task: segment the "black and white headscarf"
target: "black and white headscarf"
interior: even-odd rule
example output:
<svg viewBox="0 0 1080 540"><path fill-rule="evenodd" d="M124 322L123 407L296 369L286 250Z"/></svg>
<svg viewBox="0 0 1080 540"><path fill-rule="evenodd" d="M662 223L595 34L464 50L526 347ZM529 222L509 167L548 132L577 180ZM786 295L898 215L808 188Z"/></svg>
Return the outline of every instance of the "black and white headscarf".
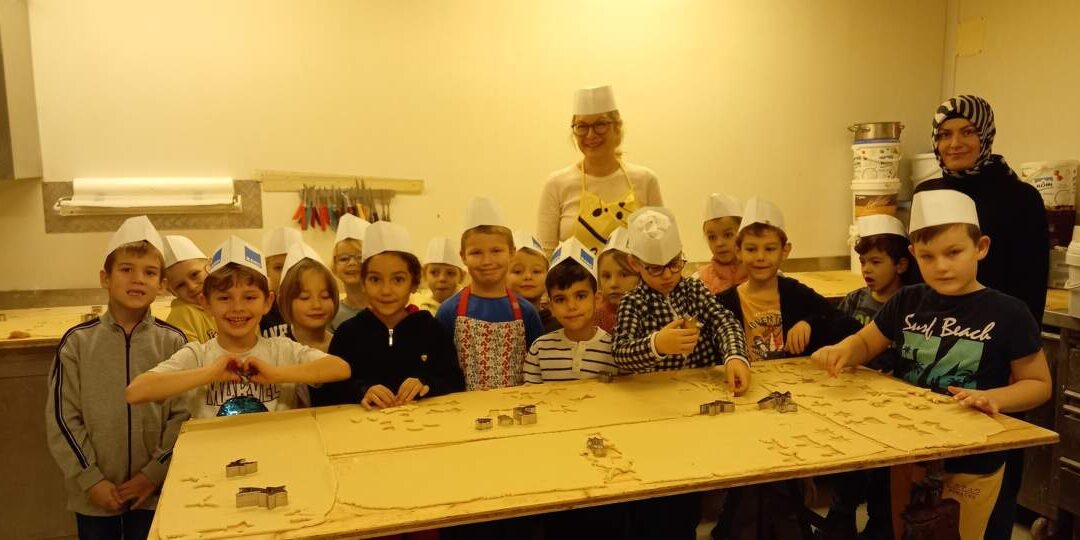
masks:
<svg viewBox="0 0 1080 540"><path fill-rule="evenodd" d="M939 106L934 116L932 134L934 153L945 176L960 178L979 174L983 168L999 160L1000 156L992 154L992 146L996 133L993 110L988 102L980 97L972 95L962 95L952 97ZM938 149L936 137L938 129L943 122L954 118L962 118L970 121L977 130L981 145L980 154L973 168L963 171L952 171L946 168Z"/></svg>

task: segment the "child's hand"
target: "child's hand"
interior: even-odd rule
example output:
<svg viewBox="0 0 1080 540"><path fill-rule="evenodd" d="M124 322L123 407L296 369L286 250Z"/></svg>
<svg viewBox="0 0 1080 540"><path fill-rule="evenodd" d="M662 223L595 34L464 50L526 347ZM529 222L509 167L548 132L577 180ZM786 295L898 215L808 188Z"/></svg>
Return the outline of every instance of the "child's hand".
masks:
<svg viewBox="0 0 1080 540"><path fill-rule="evenodd" d="M396 397L389 389L381 385L374 385L367 390L360 403L367 408L383 409L395 405Z"/></svg>
<svg viewBox="0 0 1080 540"><path fill-rule="evenodd" d="M983 391L950 386L949 385L948 390L953 395L953 399L963 406L974 408L988 414L993 415L999 413L999 405L996 400L989 396Z"/></svg>
<svg viewBox="0 0 1080 540"><path fill-rule="evenodd" d="M397 393L395 403L398 405L402 405L412 401L416 398L425 396L431 390L428 386L423 384L418 378L407 378L401 385Z"/></svg>
<svg viewBox="0 0 1080 540"><path fill-rule="evenodd" d="M246 372L249 379L253 382L266 385L283 382L278 374L279 370L277 366L270 364L259 358L253 356L249 356L243 360L243 368Z"/></svg>
<svg viewBox="0 0 1080 540"><path fill-rule="evenodd" d="M699 331L695 328L687 329L683 329L684 319L675 319L656 333L654 342L657 352L664 355L683 354L683 355L690 354L694 349L699 338Z"/></svg>
<svg viewBox="0 0 1080 540"><path fill-rule="evenodd" d="M798 321L789 331L785 340L785 349L788 353L797 355L803 352L809 344L811 333L811 326L805 321Z"/></svg>
<svg viewBox="0 0 1080 540"><path fill-rule="evenodd" d="M750 381L750 370L746 363L740 360L733 359L726 362L725 369L729 390L736 396L744 394L748 390Z"/></svg>
<svg viewBox="0 0 1080 540"><path fill-rule="evenodd" d="M210 382L237 382L241 381L240 371L242 370L243 360L231 355L222 355L208 366L209 370Z"/></svg>
<svg viewBox="0 0 1080 540"><path fill-rule="evenodd" d="M95 484L87 491L91 502L95 505L109 511L116 512L120 511L124 502L120 496L116 485L107 480L102 480Z"/></svg>
<svg viewBox="0 0 1080 540"><path fill-rule="evenodd" d="M137 509L156 491L156 487L141 471L122 484L117 488L119 498L125 502L135 499L135 503L130 508Z"/></svg>
<svg viewBox="0 0 1080 540"><path fill-rule="evenodd" d="M816 351L811 357L813 361L828 372L830 376L835 377L839 375L850 359L850 352L845 348L837 346L824 346Z"/></svg>

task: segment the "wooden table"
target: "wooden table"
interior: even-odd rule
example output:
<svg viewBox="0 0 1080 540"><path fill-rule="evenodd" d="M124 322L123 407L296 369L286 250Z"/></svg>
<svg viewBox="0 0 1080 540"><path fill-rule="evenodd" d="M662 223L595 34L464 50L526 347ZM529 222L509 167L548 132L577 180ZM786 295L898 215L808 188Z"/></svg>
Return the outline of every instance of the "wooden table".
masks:
<svg viewBox="0 0 1080 540"><path fill-rule="evenodd" d="M860 274L854 273L848 270L837 270L835 271L828 271L785 273L784 275L795 279L830 300L840 300L850 292L866 286L865 282Z"/></svg>
<svg viewBox="0 0 1080 540"><path fill-rule="evenodd" d="M45 346L55 347L64 333L72 327L82 322L82 316L91 312L92 306L64 306L60 307L3 310L5 320L0 321L0 349L9 349ZM164 320L169 314L172 297L161 297L152 304L151 309L154 316ZM14 339L8 337L12 331L21 331L29 333L31 337ZM99 308L106 309L106 305Z"/></svg>
<svg viewBox="0 0 1080 540"><path fill-rule="evenodd" d="M697 414L701 402L724 397L719 369L665 372L620 378L610 385L593 380L454 394L395 409L368 412L354 405L187 422L178 441L151 537L161 538L159 531L178 531L177 519L202 524L203 517L220 513L222 522L241 524L187 538L244 535L269 538L376 536L692 492L1052 443L1059 439L1056 433L1004 416L987 417L867 369L830 379L802 358L756 366L751 391L736 400L736 412L707 417ZM331 494L303 486L287 508L233 508L232 495L240 485L287 484L298 475L333 475ZM472 421L492 408L530 401L539 407L539 424L474 431ZM801 407L794 414L758 409L757 399L787 386ZM223 477L223 464L239 456L260 461L259 476L240 481ZM594 458L584 449L587 437L602 435L614 446L608 458ZM267 522L291 515L304 521L276 534ZM977 425L992 436L957 429ZM327 503L321 510L306 503L320 497ZM922 440L949 446L917 447ZM870 399L879 401L862 408L854 404ZM885 420L871 422L864 409ZM221 510L197 508L212 502Z"/></svg>

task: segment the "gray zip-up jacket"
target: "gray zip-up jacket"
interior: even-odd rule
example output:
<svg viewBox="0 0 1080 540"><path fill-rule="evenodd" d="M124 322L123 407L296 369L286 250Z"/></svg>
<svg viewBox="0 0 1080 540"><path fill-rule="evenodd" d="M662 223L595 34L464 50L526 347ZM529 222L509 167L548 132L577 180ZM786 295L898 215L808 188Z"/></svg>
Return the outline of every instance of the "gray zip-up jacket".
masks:
<svg viewBox="0 0 1080 540"><path fill-rule="evenodd" d="M100 480L109 480L118 486L141 471L158 487L162 484L181 424L189 417L183 397L172 398L161 403L127 405L124 390L135 377L167 359L188 341L182 331L152 316L149 310L128 336L108 311L98 319L80 324L68 330L60 340L49 381L49 392L45 412L46 430L50 450L65 476L69 494L67 509L84 515L105 516L113 513L93 504L87 491ZM142 508L153 509L158 501L155 493Z"/></svg>

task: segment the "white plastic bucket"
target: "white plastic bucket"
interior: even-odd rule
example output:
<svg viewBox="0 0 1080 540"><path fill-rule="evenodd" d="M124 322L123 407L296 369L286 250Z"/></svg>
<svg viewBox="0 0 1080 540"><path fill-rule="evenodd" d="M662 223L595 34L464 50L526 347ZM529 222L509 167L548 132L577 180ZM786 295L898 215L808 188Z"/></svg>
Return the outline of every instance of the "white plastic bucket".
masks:
<svg viewBox="0 0 1080 540"><path fill-rule="evenodd" d="M864 180L854 179L851 185L853 197L853 217L856 218L872 215L882 214L896 216L898 196L901 182L896 178L886 178L884 179Z"/></svg>
<svg viewBox="0 0 1080 540"><path fill-rule="evenodd" d="M912 156L911 161L911 172L910 174L913 186L917 186L924 181L941 177L942 173L939 163L934 153L924 153Z"/></svg>
<svg viewBox="0 0 1080 540"><path fill-rule="evenodd" d="M1068 268L1068 279L1065 284L1065 288L1070 291L1069 308L1069 313L1073 315L1080 315L1080 227L1074 227L1073 234L1074 239L1068 246L1065 257L1065 261Z"/></svg>
<svg viewBox="0 0 1080 540"><path fill-rule="evenodd" d="M1024 181L1033 185L1037 188L1042 196L1047 209L1075 207L1077 174L1080 167L1080 161L1072 160L1030 162L1021 164L1021 176Z"/></svg>
<svg viewBox="0 0 1080 540"><path fill-rule="evenodd" d="M855 250L855 246L858 238L858 232L856 224L852 224L849 229L849 242L848 240L850 255L850 272L860 275L862 272L858 254Z"/></svg>
<svg viewBox="0 0 1080 540"><path fill-rule="evenodd" d="M887 142L885 143L860 144L852 145L854 174L852 178L865 180L874 179L890 179L898 177L901 156L899 142Z"/></svg>

